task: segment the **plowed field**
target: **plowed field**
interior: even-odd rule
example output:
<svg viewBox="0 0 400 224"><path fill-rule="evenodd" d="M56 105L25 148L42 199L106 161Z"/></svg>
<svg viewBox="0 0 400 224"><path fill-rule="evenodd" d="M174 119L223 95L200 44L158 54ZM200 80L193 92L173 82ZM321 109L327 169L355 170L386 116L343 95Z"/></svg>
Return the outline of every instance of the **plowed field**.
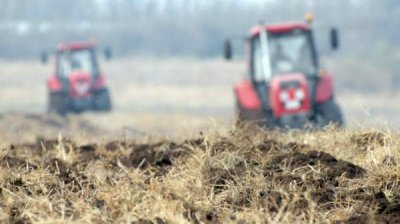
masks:
<svg viewBox="0 0 400 224"><path fill-rule="evenodd" d="M365 132L328 130L311 133L284 133L263 131L253 127L238 127L225 134L215 133L201 133L195 138L176 141L163 139L142 141L113 141L102 144L94 143L81 144L67 139L37 139L36 143L8 145L0 150L0 217L4 222L17 223L41 222L136 223L256 223L273 222L286 223L305 222L366 223L373 220L379 223L400 221L399 142L398 134L372 130Z"/></svg>

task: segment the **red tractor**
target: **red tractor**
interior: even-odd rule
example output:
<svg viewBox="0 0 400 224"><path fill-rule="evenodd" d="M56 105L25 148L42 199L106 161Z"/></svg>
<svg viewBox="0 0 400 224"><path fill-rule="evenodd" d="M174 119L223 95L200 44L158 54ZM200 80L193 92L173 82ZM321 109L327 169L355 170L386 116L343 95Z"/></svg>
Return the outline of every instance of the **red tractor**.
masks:
<svg viewBox="0 0 400 224"><path fill-rule="evenodd" d="M304 128L308 123L316 127L322 127L331 123L342 126L344 122L342 113L334 98L333 80L330 74L320 69L319 59L314 40L312 30L308 24L299 22L254 26L246 40L249 72L247 77L235 85L234 90L239 118L245 121L254 122L262 126L288 128ZM339 37L337 29L331 29L330 34L331 47L336 50L339 46ZM227 60L232 59L232 48L230 40L225 42L224 53Z"/></svg>
<svg viewBox="0 0 400 224"><path fill-rule="evenodd" d="M104 111L110 111L112 106L109 91L105 84L105 78L99 69L96 51L96 43L92 41L87 42L83 42L63 43L58 46L55 53L55 73L47 80L48 94L48 111L64 115L68 112L72 112L79 113L87 110ZM111 51L107 48L104 53L107 59L111 58ZM44 53L41 58L43 63L47 63L47 54Z"/></svg>

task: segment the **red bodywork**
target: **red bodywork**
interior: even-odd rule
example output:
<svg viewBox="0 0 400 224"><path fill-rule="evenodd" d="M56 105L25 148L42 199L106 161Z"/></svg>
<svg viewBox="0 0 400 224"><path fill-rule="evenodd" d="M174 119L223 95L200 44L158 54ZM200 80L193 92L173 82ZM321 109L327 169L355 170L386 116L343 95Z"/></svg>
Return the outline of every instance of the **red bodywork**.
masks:
<svg viewBox="0 0 400 224"><path fill-rule="evenodd" d="M289 23L274 24L263 26L256 26L252 28L250 32L250 36L253 37L259 35L261 30L263 29L268 31L270 33L286 33L296 29L299 29L304 31L309 30L309 28L306 24L298 22L291 22Z"/></svg>
<svg viewBox="0 0 400 224"><path fill-rule="evenodd" d="M51 92L57 92L62 90L62 84L59 79L56 75L52 75L47 81L48 87ZM105 79L104 75L100 74L97 78L94 84L94 89L101 89L105 87Z"/></svg>
<svg viewBox="0 0 400 224"><path fill-rule="evenodd" d="M254 88L252 84L249 80L242 80L235 86L234 90L240 106L248 110L259 110L261 105L260 101Z"/></svg>
<svg viewBox="0 0 400 224"><path fill-rule="evenodd" d="M289 74L284 76L277 76L272 79L270 84L269 93L269 99L273 113L275 118L279 118L285 115L295 114L309 112L311 108L310 98L308 85L304 75L300 74Z"/></svg>
<svg viewBox="0 0 400 224"><path fill-rule="evenodd" d="M84 49L95 48L96 46L96 42L94 41L88 41L84 42L76 42L66 43L62 43L57 46L57 51L68 51Z"/></svg>
<svg viewBox="0 0 400 224"><path fill-rule="evenodd" d="M259 110L261 104L256 92L252 84L249 80L242 80L236 85L234 89L236 97L239 103L244 109L251 110ZM316 92L315 103L323 103L328 101L332 99L334 90L333 87L333 80L331 75L325 74L320 78L316 88Z"/></svg>
<svg viewBox="0 0 400 224"><path fill-rule="evenodd" d="M57 92L62 90L62 84L59 79L56 75L52 75L48 80L47 82L49 90L52 92Z"/></svg>
<svg viewBox="0 0 400 224"><path fill-rule="evenodd" d="M321 77L316 89L316 95L315 99L316 103L323 103L328 101L332 99L334 91L333 86L333 79L331 75L329 74L323 74Z"/></svg>
<svg viewBox="0 0 400 224"><path fill-rule="evenodd" d="M89 74L85 72L75 72L69 75L69 86L71 91L70 92L72 98L76 98L87 97L91 96L92 82L92 76Z"/></svg>

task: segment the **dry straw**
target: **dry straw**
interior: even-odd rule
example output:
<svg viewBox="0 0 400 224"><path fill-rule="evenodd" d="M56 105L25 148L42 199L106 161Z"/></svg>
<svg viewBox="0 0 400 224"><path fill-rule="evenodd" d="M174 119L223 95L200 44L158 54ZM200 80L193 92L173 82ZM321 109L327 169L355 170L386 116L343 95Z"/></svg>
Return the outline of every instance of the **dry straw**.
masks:
<svg viewBox="0 0 400 224"><path fill-rule="evenodd" d="M350 222L361 223L373 220L377 222L385 221L400 222L399 142L398 133L379 130L350 131L331 128L319 131L299 132L287 132L269 131L242 125L229 132L202 134L197 138L176 142L169 140L141 143L123 141L100 145L80 145L60 137L54 141L44 139L35 144L16 145L1 150L0 185L0 218L2 222L41 223L269 223L345 223Z"/></svg>

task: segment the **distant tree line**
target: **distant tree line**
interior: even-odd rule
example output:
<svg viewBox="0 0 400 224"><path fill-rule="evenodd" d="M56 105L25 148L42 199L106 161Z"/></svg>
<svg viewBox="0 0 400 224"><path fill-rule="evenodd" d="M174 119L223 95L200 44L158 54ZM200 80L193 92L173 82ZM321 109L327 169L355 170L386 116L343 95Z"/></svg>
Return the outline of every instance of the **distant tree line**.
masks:
<svg viewBox="0 0 400 224"><path fill-rule="evenodd" d="M37 57L43 49L52 49L58 42L95 38L100 42L113 48L116 56L125 56L135 54L140 54L162 56L180 56L215 57L220 55L222 42L226 37L243 35L247 33L250 27L262 19L266 22L274 22L292 20L302 20L308 8L305 0L267 1L263 4L252 4L245 0L204 0L200 1L178 0L39 0L32 1L25 0L0 0L0 58L12 59ZM377 57L389 50L398 49L400 45L400 33L398 29L400 21L400 2L396 0L361 0L357 1L343 0L316 0L313 7L315 14L315 28L322 52L326 52L328 27L335 26L340 29L342 36L342 50L340 54L361 57Z"/></svg>

